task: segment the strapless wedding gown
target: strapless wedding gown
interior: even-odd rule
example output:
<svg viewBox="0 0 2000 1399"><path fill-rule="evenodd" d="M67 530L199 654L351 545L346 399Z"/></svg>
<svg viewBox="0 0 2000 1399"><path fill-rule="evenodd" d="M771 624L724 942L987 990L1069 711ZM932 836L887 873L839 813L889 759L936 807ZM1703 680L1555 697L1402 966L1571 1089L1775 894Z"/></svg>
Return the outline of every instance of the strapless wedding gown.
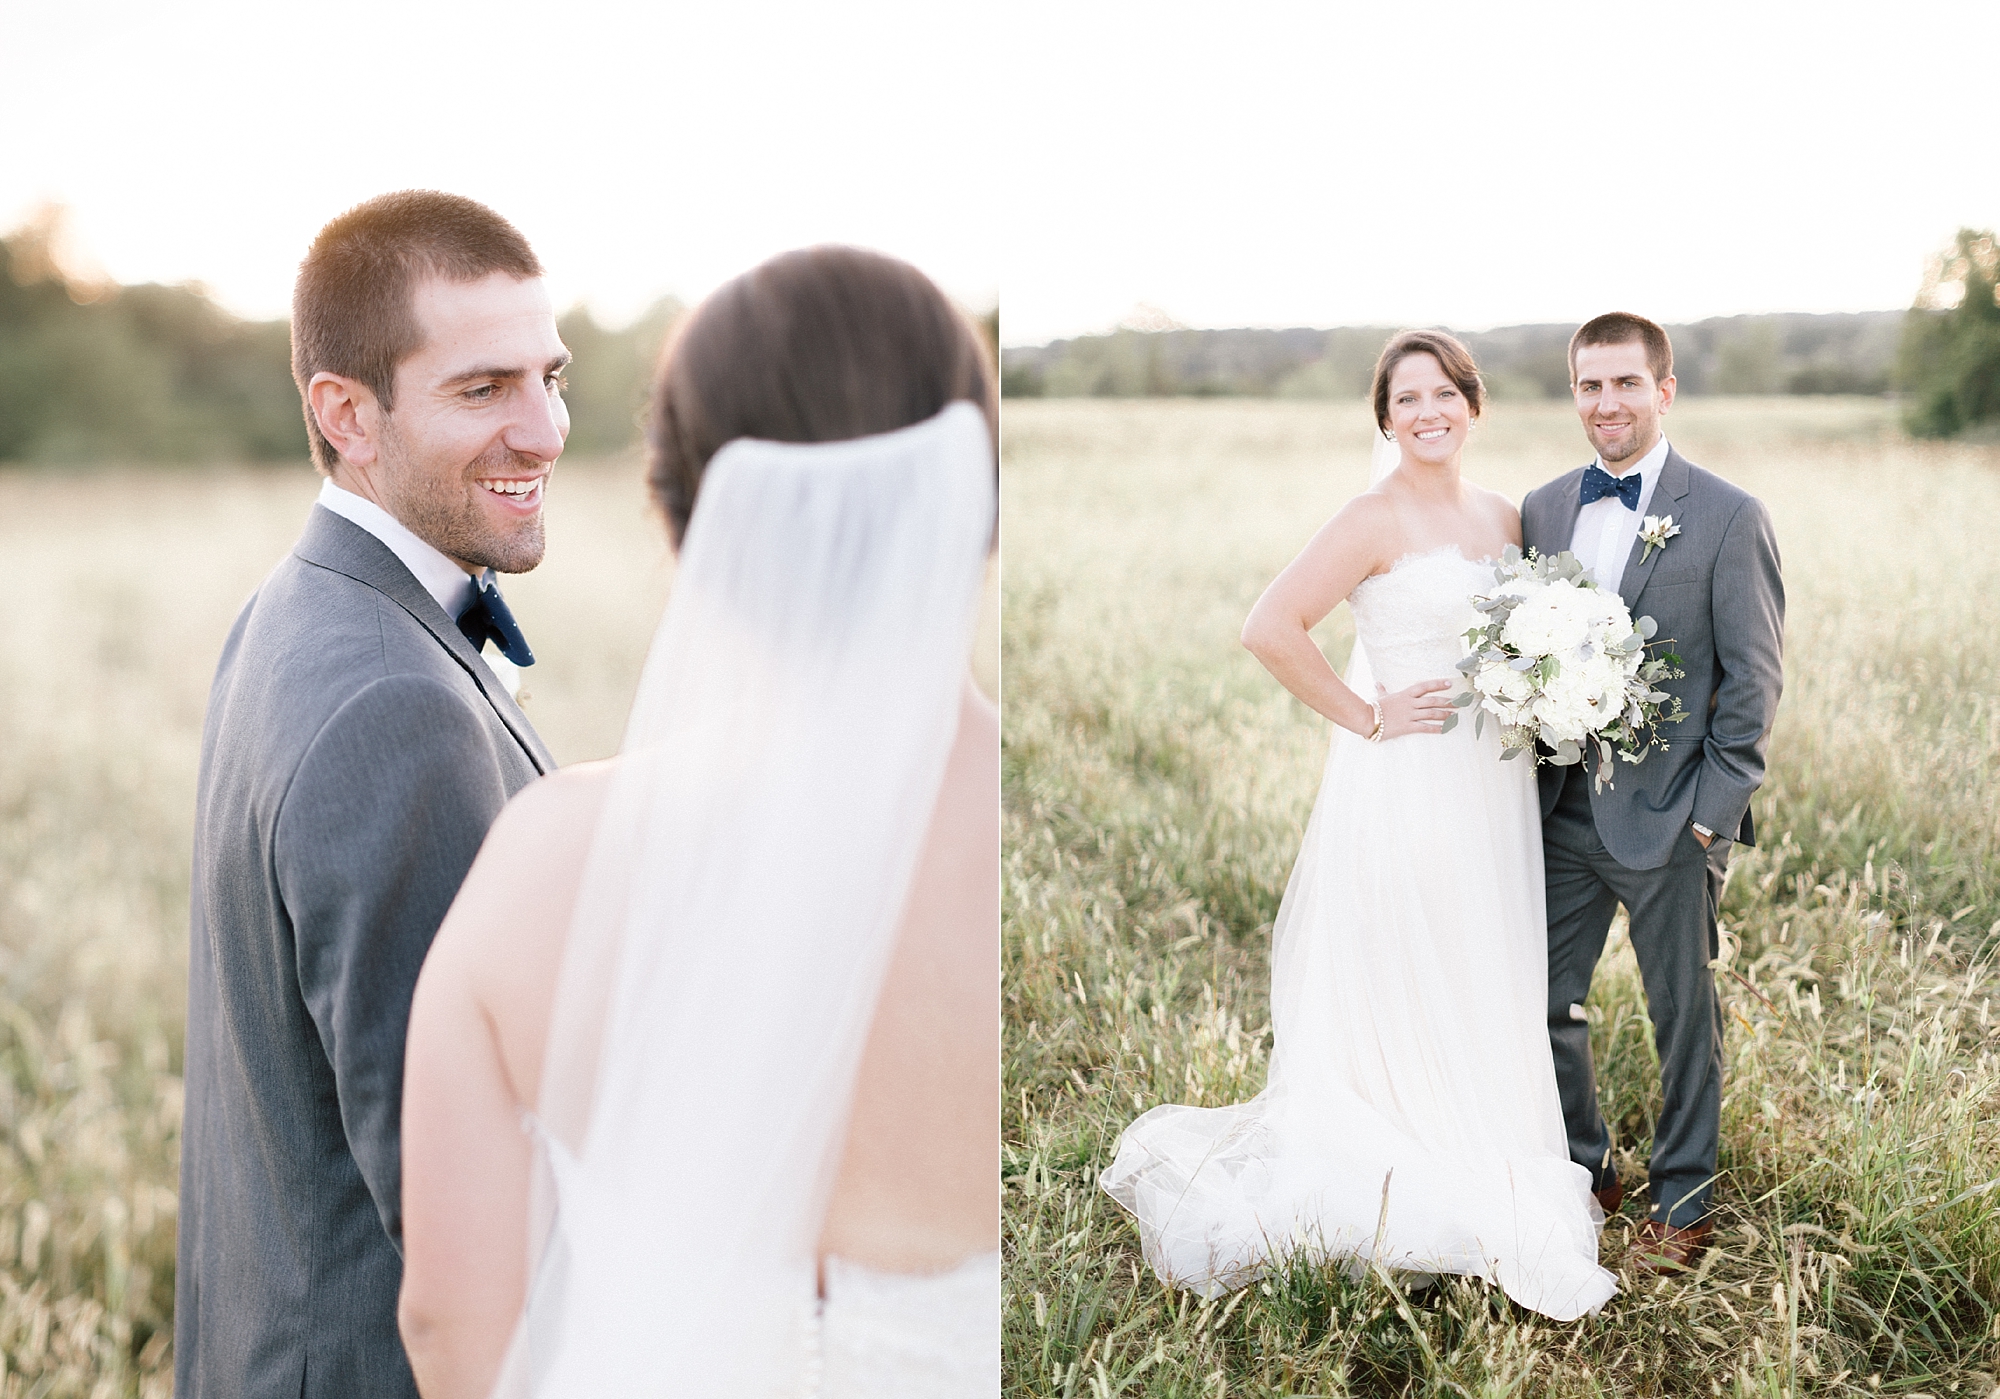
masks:
<svg viewBox="0 0 2000 1399"><path fill-rule="evenodd" d="M830 1254L821 1259L818 1296L808 1269L801 1269L788 1290L796 1321L783 1365L797 1380L786 1392L800 1399L993 1399L1000 1387L1001 1259L997 1250L968 1257L951 1269L929 1273L885 1272ZM552 1315L570 1282L572 1251L563 1227L561 1196L566 1171L573 1169L567 1150L547 1135L531 1113L522 1118L550 1166L557 1202L515 1345L521 1351L505 1369L492 1399L530 1399L542 1393L559 1340Z"/></svg>
<svg viewBox="0 0 2000 1399"><path fill-rule="evenodd" d="M1274 1256L1298 1251L1416 1274L1458 1273L1490 1279L1520 1304L1561 1321L1597 1310L1617 1288L1596 1258L1601 1219L1585 1169L1569 1161L1546 1026L1546 934L1539 812L1532 764L1501 760L1495 724L1476 739L1469 710L1453 732L1370 743L1339 730L1273 934L1271 1065L1266 1090L1251 1102L1217 1109L1160 1105L1129 1125L1101 1185L1136 1218L1146 1258L1163 1280L1210 1296L1251 1282ZM1349 600L1376 679L1392 693L1425 678L1455 678L1473 593L1492 584L1492 567L1449 549L1409 556L1359 585Z"/></svg>
<svg viewBox="0 0 2000 1399"><path fill-rule="evenodd" d="M991 1399L999 1393L1000 1255L994 1252L969 1258L950 1271L933 1274L883 1273L830 1255L823 1261L824 1295L809 1326L808 1399Z"/></svg>

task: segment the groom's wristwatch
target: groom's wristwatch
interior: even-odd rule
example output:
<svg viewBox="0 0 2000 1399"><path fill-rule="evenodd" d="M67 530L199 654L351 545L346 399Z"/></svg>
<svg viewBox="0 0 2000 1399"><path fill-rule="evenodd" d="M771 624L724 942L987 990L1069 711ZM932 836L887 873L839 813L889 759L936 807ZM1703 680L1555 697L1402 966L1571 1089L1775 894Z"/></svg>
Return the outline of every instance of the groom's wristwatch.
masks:
<svg viewBox="0 0 2000 1399"><path fill-rule="evenodd" d="M1704 845L1712 844L1717 835L1714 831L1698 822L1691 822L1691 827L1696 834L1704 839Z"/></svg>

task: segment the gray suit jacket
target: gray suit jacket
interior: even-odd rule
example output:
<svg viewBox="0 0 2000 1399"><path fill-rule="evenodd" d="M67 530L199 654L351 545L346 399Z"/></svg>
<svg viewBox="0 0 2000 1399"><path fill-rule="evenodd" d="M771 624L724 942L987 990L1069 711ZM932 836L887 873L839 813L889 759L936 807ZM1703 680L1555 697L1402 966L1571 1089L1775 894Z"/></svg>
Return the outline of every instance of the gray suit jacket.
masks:
<svg viewBox="0 0 2000 1399"><path fill-rule="evenodd" d="M1593 816L1605 850L1629 869L1655 869L1665 864L1682 828L1692 821L1745 845L1755 844L1750 799L1764 780L1766 744L1781 692L1784 596L1777 547L1768 513L1757 498L1669 450L1647 511L1671 516L1682 532L1641 562L1644 545L1636 541L1618 590L1634 616L1651 615L1658 624L1656 639L1681 656L1685 677L1661 686L1681 699L1689 717L1660 731L1670 747L1652 752L1638 766L1617 762L1613 788L1592 795ZM1579 508L1582 466L1531 492L1521 505L1524 542L1546 556L1569 549ZM1539 790L1545 818L1555 807L1568 768L1543 766Z"/></svg>
<svg viewBox="0 0 2000 1399"><path fill-rule="evenodd" d="M317 506L296 549L268 577L237 619L218 666L205 721L195 833L176 1302L176 1393L186 1399L417 1394L395 1323L400 1275L399 1118L405 1031L416 977L431 940L490 825L509 796L554 764L527 720L444 611L387 547L361 528Z"/></svg>

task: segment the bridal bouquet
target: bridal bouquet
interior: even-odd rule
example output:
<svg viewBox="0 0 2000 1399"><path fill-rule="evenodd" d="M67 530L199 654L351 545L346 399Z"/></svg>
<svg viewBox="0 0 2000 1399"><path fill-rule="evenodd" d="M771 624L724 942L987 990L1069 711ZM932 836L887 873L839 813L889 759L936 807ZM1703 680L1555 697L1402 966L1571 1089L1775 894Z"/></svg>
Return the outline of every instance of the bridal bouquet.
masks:
<svg viewBox="0 0 2000 1399"><path fill-rule="evenodd" d="M1481 619L1465 632L1469 653L1458 665L1471 687L1452 701L1459 707L1476 705L1476 732L1481 732L1489 713L1500 723L1504 760L1535 749L1537 739L1553 753L1546 760L1561 766L1583 761L1586 742L1594 741L1599 755L1594 775L1598 791L1612 784L1614 754L1638 764L1654 746L1666 747L1657 726L1686 718L1680 701L1658 688L1658 682L1682 676L1677 654L1645 655L1657 627L1651 617L1632 618L1623 600L1596 585L1569 551L1547 558L1509 545L1495 569L1495 588L1471 599ZM1445 730L1455 726L1456 714L1447 717Z"/></svg>

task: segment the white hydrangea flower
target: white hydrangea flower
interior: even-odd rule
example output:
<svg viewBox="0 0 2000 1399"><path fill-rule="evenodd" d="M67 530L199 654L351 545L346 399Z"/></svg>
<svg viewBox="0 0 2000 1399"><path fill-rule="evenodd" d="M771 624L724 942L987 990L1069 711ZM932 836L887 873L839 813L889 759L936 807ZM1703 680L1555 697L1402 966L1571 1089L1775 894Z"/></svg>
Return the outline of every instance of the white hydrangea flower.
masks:
<svg viewBox="0 0 2000 1399"><path fill-rule="evenodd" d="M1634 763L1660 742L1654 726L1684 717L1677 701L1668 706L1649 698L1660 680L1677 677L1672 658L1648 660L1638 638L1651 639L1656 629L1649 618L1635 622L1621 598L1596 586L1571 554L1526 558L1510 547L1495 571L1495 588L1470 599L1475 615L1465 628L1470 652L1461 665L1471 691L1460 703L1471 704L1479 722L1497 718L1508 754L1535 749L1537 741L1558 748L1558 761L1592 760L1599 785L1608 782L1612 749Z"/></svg>

